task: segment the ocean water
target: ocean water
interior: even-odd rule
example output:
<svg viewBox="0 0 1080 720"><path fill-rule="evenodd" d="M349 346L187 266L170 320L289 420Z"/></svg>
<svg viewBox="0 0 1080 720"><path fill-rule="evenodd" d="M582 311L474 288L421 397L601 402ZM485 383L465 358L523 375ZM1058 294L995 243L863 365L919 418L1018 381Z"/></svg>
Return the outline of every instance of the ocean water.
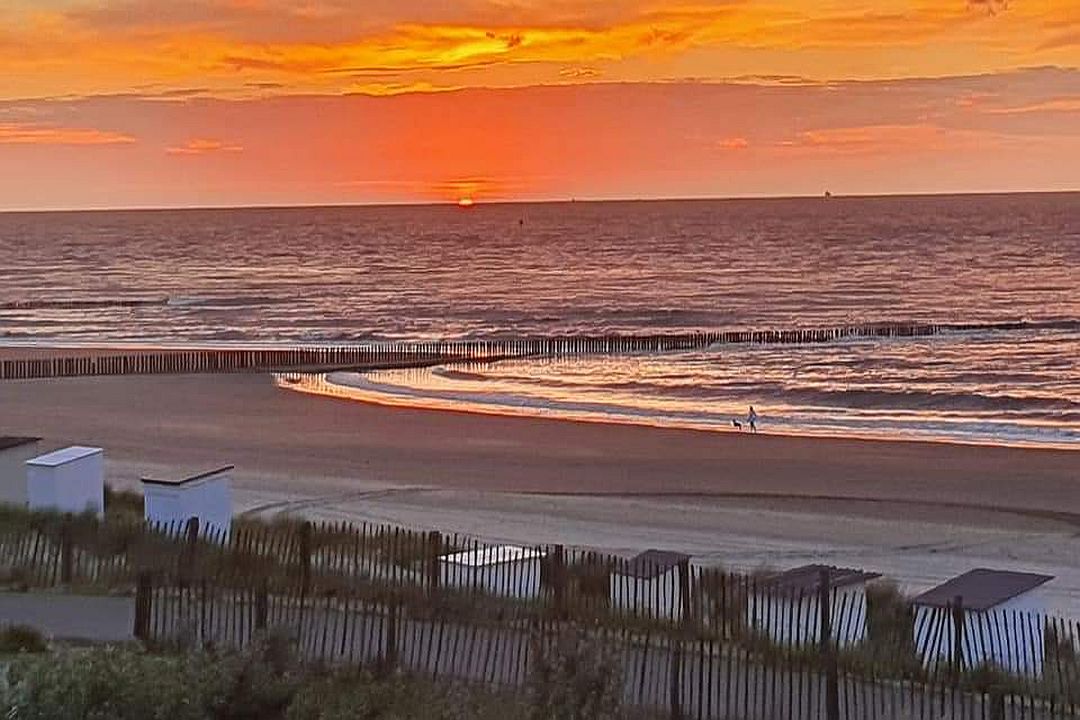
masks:
<svg viewBox="0 0 1080 720"><path fill-rule="evenodd" d="M305 388L380 402L729 430L754 404L765 432L871 436L1080 447L1080 194L812 199L405 207L0 214L0 343L319 343L609 333L820 327L870 322L925 322L985 325L926 338L855 340L804 346L732 345L685 353L510 362L478 367L350 374L305 380Z"/></svg>

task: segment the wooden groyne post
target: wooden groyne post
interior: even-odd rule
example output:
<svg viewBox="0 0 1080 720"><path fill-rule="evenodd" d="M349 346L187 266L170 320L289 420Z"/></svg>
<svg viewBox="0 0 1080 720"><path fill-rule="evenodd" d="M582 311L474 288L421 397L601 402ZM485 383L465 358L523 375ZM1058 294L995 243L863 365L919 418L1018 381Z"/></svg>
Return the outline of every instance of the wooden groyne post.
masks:
<svg viewBox="0 0 1080 720"><path fill-rule="evenodd" d="M484 362L541 356L550 357L700 350L719 344L811 344L833 342L850 338L930 336L958 326L912 323L908 324L872 324L822 328L774 330L744 330L635 335L555 336L521 339L450 341L272 348L218 348L120 351L89 355L16 358L0 360L0 380L28 380L44 378L90 376L260 372L328 372L336 370L366 370L420 367L461 362Z"/></svg>

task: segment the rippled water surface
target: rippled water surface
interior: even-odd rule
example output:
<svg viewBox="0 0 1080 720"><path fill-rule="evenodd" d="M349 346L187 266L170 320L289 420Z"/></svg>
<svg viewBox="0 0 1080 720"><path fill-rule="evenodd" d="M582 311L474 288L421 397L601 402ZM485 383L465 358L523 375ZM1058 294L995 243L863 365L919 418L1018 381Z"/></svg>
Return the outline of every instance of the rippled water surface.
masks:
<svg viewBox="0 0 1080 720"><path fill-rule="evenodd" d="M956 333L910 340L848 341L809 347L731 346L712 352L629 358L499 364L481 370L390 373L342 380L384 400L721 428L755 404L767 431L838 433L1064 445L1080 444L1080 194L1023 196L568 204L455 207L342 208L0 215L0 335L14 341L320 342L531 335L546 333L665 332L705 329L809 327L880 321L975 323L1065 321L1053 327Z"/></svg>

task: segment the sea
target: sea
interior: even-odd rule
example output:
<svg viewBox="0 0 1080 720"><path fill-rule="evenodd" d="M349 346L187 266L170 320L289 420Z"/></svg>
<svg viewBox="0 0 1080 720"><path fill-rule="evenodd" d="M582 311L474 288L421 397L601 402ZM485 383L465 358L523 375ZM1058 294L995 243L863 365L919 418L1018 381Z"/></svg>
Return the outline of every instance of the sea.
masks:
<svg viewBox="0 0 1080 720"><path fill-rule="evenodd" d="M882 323L943 323L960 327L928 337L855 339L803 345L731 344L697 351L522 360L478 366L336 374L316 379L305 388L390 404L738 432L753 405L760 432L1080 448L1080 193L1045 194L512 204L76 212L0 214L0 342L12 345L293 345L608 334L630 335L749 329L777 330Z"/></svg>

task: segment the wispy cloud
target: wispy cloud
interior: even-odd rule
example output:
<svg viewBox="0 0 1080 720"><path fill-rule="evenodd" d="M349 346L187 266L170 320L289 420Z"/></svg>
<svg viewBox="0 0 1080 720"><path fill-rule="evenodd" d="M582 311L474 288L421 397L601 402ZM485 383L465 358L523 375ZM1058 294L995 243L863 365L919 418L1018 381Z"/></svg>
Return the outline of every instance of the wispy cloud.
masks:
<svg viewBox="0 0 1080 720"><path fill-rule="evenodd" d="M66 145L73 146L118 145L134 143L136 139L128 134L89 128L47 126L27 123L0 123L0 144L33 145Z"/></svg>
<svg viewBox="0 0 1080 720"><path fill-rule="evenodd" d="M728 137L720 139L717 143L719 147L725 150L742 150L748 148L750 145L749 141L743 137Z"/></svg>
<svg viewBox="0 0 1080 720"><path fill-rule="evenodd" d="M243 151L243 147L238 144L214 139L200 138L191 139L180 145L167 147L165 152L170 155L191 156L222 153L234 153Z"/></svg>
<svg viewBox="0 0 1080 720"><path fill-rule="evenodd" d="M1064 98L1056 98L1034 103L1016 106L990 108L985 111L992 114L1007 115L1020 115L1038 113L1076 113L1080 124L1080 97L1066 97Z"/></svg>

